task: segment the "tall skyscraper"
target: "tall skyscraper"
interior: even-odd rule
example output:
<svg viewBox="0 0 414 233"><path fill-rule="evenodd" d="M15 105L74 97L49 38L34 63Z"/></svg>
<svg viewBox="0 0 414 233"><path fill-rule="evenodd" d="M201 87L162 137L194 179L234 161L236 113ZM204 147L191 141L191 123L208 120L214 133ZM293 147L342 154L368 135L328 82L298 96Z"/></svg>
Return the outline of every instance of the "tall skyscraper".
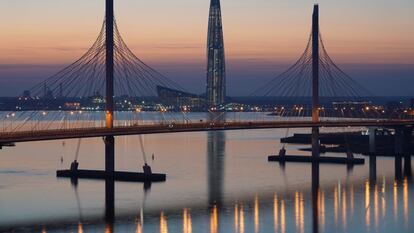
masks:
<svg viewBox="0 0 414 233"><path fill-rule="evenodd" d="M224 44L223 35L222 22L220 0L211 0L210 6L209 21L208 29L207 50L208 61L207 68L207 88L206 93L207 103L209 108L214 108L221 105L225 103L226 93L226 77Z"/></svg>

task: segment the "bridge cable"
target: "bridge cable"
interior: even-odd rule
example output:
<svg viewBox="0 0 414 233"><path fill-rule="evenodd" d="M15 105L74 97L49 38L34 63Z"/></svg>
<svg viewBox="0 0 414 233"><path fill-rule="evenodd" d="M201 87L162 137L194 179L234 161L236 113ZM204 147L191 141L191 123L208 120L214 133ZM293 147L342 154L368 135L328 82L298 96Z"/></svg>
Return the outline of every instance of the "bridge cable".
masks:
<svg viewBox="0 0 414 233"><path fill-rule="evenodd" d="M140 147L142 154L144 163L147 164L147 157L145 152L143 140L142 135L139 135Z"/></svg>

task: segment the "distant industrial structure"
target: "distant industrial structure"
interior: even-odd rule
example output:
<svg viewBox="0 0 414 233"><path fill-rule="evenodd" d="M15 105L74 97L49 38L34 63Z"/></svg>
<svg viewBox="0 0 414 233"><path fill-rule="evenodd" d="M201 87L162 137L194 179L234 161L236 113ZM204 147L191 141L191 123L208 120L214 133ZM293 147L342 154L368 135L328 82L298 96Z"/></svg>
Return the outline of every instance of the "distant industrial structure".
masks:
<svg viewBox="0 0 414 233"><path fill-rule="evenodd" d="M157 91L158 97L163 101L161 102L165 105L170 106L174 109L178 110L182 110L185 109L185 111L201 111L205 109L205 97L201 95L202 96L186 92L165 87L161 86L157 86ZM177 109L177 108L181 108L182 109Z"/></svg>
<svg viewBox="0 0 414 233"><path fill-rule="evenodd" d="M221 105L225 104L226 94L226 77L225 56L222 23L220 0L211 0L209 18L208 28L207 49L207 56L208 60L207 69L207 80L206 99L207 105L209 109L215 110Z"/></svg>

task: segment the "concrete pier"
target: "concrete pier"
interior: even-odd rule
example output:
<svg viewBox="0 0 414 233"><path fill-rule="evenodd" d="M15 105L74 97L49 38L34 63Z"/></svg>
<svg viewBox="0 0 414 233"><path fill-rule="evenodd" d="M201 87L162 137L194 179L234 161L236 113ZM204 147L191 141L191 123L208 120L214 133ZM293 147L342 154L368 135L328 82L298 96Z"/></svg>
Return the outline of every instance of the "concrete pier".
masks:
<svg viewBox="0 0 414 233"><path fill-rule="evenodd" d="M105 137L104 141L105 145L105 171L108 173L113 173L115 170L115 141L114 136L107 136L109 137Z"/></svg>
<svg viewBox="0 0 414 233"><path fill-rule="evenodd" d="M375 155L370 155L369 160L369 177L370 183L375 183L377 179L377 159Z"/></svg>
<svg viewBox="0 0 414 233"><path fill-rule="evenodd" d="M319 132L319 128L317 127L313 127L312 130L312 136L311 140L312 144L312 157L316 159L320 157L320 147Z"/></svg>
<svg viewBox="0 0 414 233"><path fill-rule="evenodd" d="M287 162L308 163L314 163L335 164L344 164L361 165L365 163L365 160L361 158L357 158L335 157L328 157L324 156L320 157L307 156L295 155L286 155L282 157L277 155L270 155L272 156L268 156L268 161L271 162L278 162L283 163Z"/></svg>
<svg viewBox="0 0 414 233"><path fill-rule="evenodd" d="M371 127L368 129L369 141L369 154L375 154L376 152L376 133L377 129L373 127Z"/></svg>
<svg viewBox="0 0 414 233"><path fill-rule="evenodd" d="M402 157L400 156L395 156L395 180L398 181L402 181L403 176L402 171Z"/></svg>
<svg viewBox="0 0 414 233"><path fill-rule="evenodd" d="M138 172L128 172L116 171L109 173L105 171L99 170L58 170L57 173L57 177L61 178L84 179L89 179L106 180L111 179L115 181L132 182L162 182L166 180L166 174L153 173L149 175L144 173Z"/></svg>

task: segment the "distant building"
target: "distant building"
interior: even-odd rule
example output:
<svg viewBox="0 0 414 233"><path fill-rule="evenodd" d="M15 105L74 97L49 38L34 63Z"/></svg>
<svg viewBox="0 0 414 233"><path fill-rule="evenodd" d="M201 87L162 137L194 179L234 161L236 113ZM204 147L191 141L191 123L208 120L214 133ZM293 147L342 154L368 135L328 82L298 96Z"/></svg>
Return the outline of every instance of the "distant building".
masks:
<svg viewBox="0 0 414 233"><path fill-rule="evenodd" d="M157 92L158 96L162 101L165 105L174 106L178 108L184 107L195 108L197 109L202 108L205 106L205 101L204 97L194 94L168 88L160 86L157 87Z"/></svg>
<svg viewBox="0 0 414 233"><path fill-rule="evenodd" d="M410 106L413 110L414 108L414 98L412 98L410 102Z"/></svg>
<svg viewBox="0 0 414 233"><path fill-rule="evenodd" d="M340 109L344 110L349 109L349 110L362 109L370 108L372 105L372 103L371 102L367 102L364 101L360 102L333 102L332 104L335 110Z"/></svg>
<svg viewBox="0 0 414 233"><path fill-rule="evenodd" d="M207 81L206 98L207 104L209 108L215 108L225 103L226 95L226 77L225 56L222 23L220 0L211 0L210 7L209 19L208 28L207 51L207 57L208 61L207 68Z"/></svg>
<svg viewBox="0 0 414 233"><path fill-rule="evenodd" d="M94 95L90 97L92 101L93 104L104 104L105 102L105 98L97 91L98 92L94 92Z"/></svg>
<svg viewBox="0 0 414 233"><path fill-rule="evenodd" d="M65 109L72 110L79 110L81 108L81 104L78 102L67 102L64 104L65 108Z"/></svg>

